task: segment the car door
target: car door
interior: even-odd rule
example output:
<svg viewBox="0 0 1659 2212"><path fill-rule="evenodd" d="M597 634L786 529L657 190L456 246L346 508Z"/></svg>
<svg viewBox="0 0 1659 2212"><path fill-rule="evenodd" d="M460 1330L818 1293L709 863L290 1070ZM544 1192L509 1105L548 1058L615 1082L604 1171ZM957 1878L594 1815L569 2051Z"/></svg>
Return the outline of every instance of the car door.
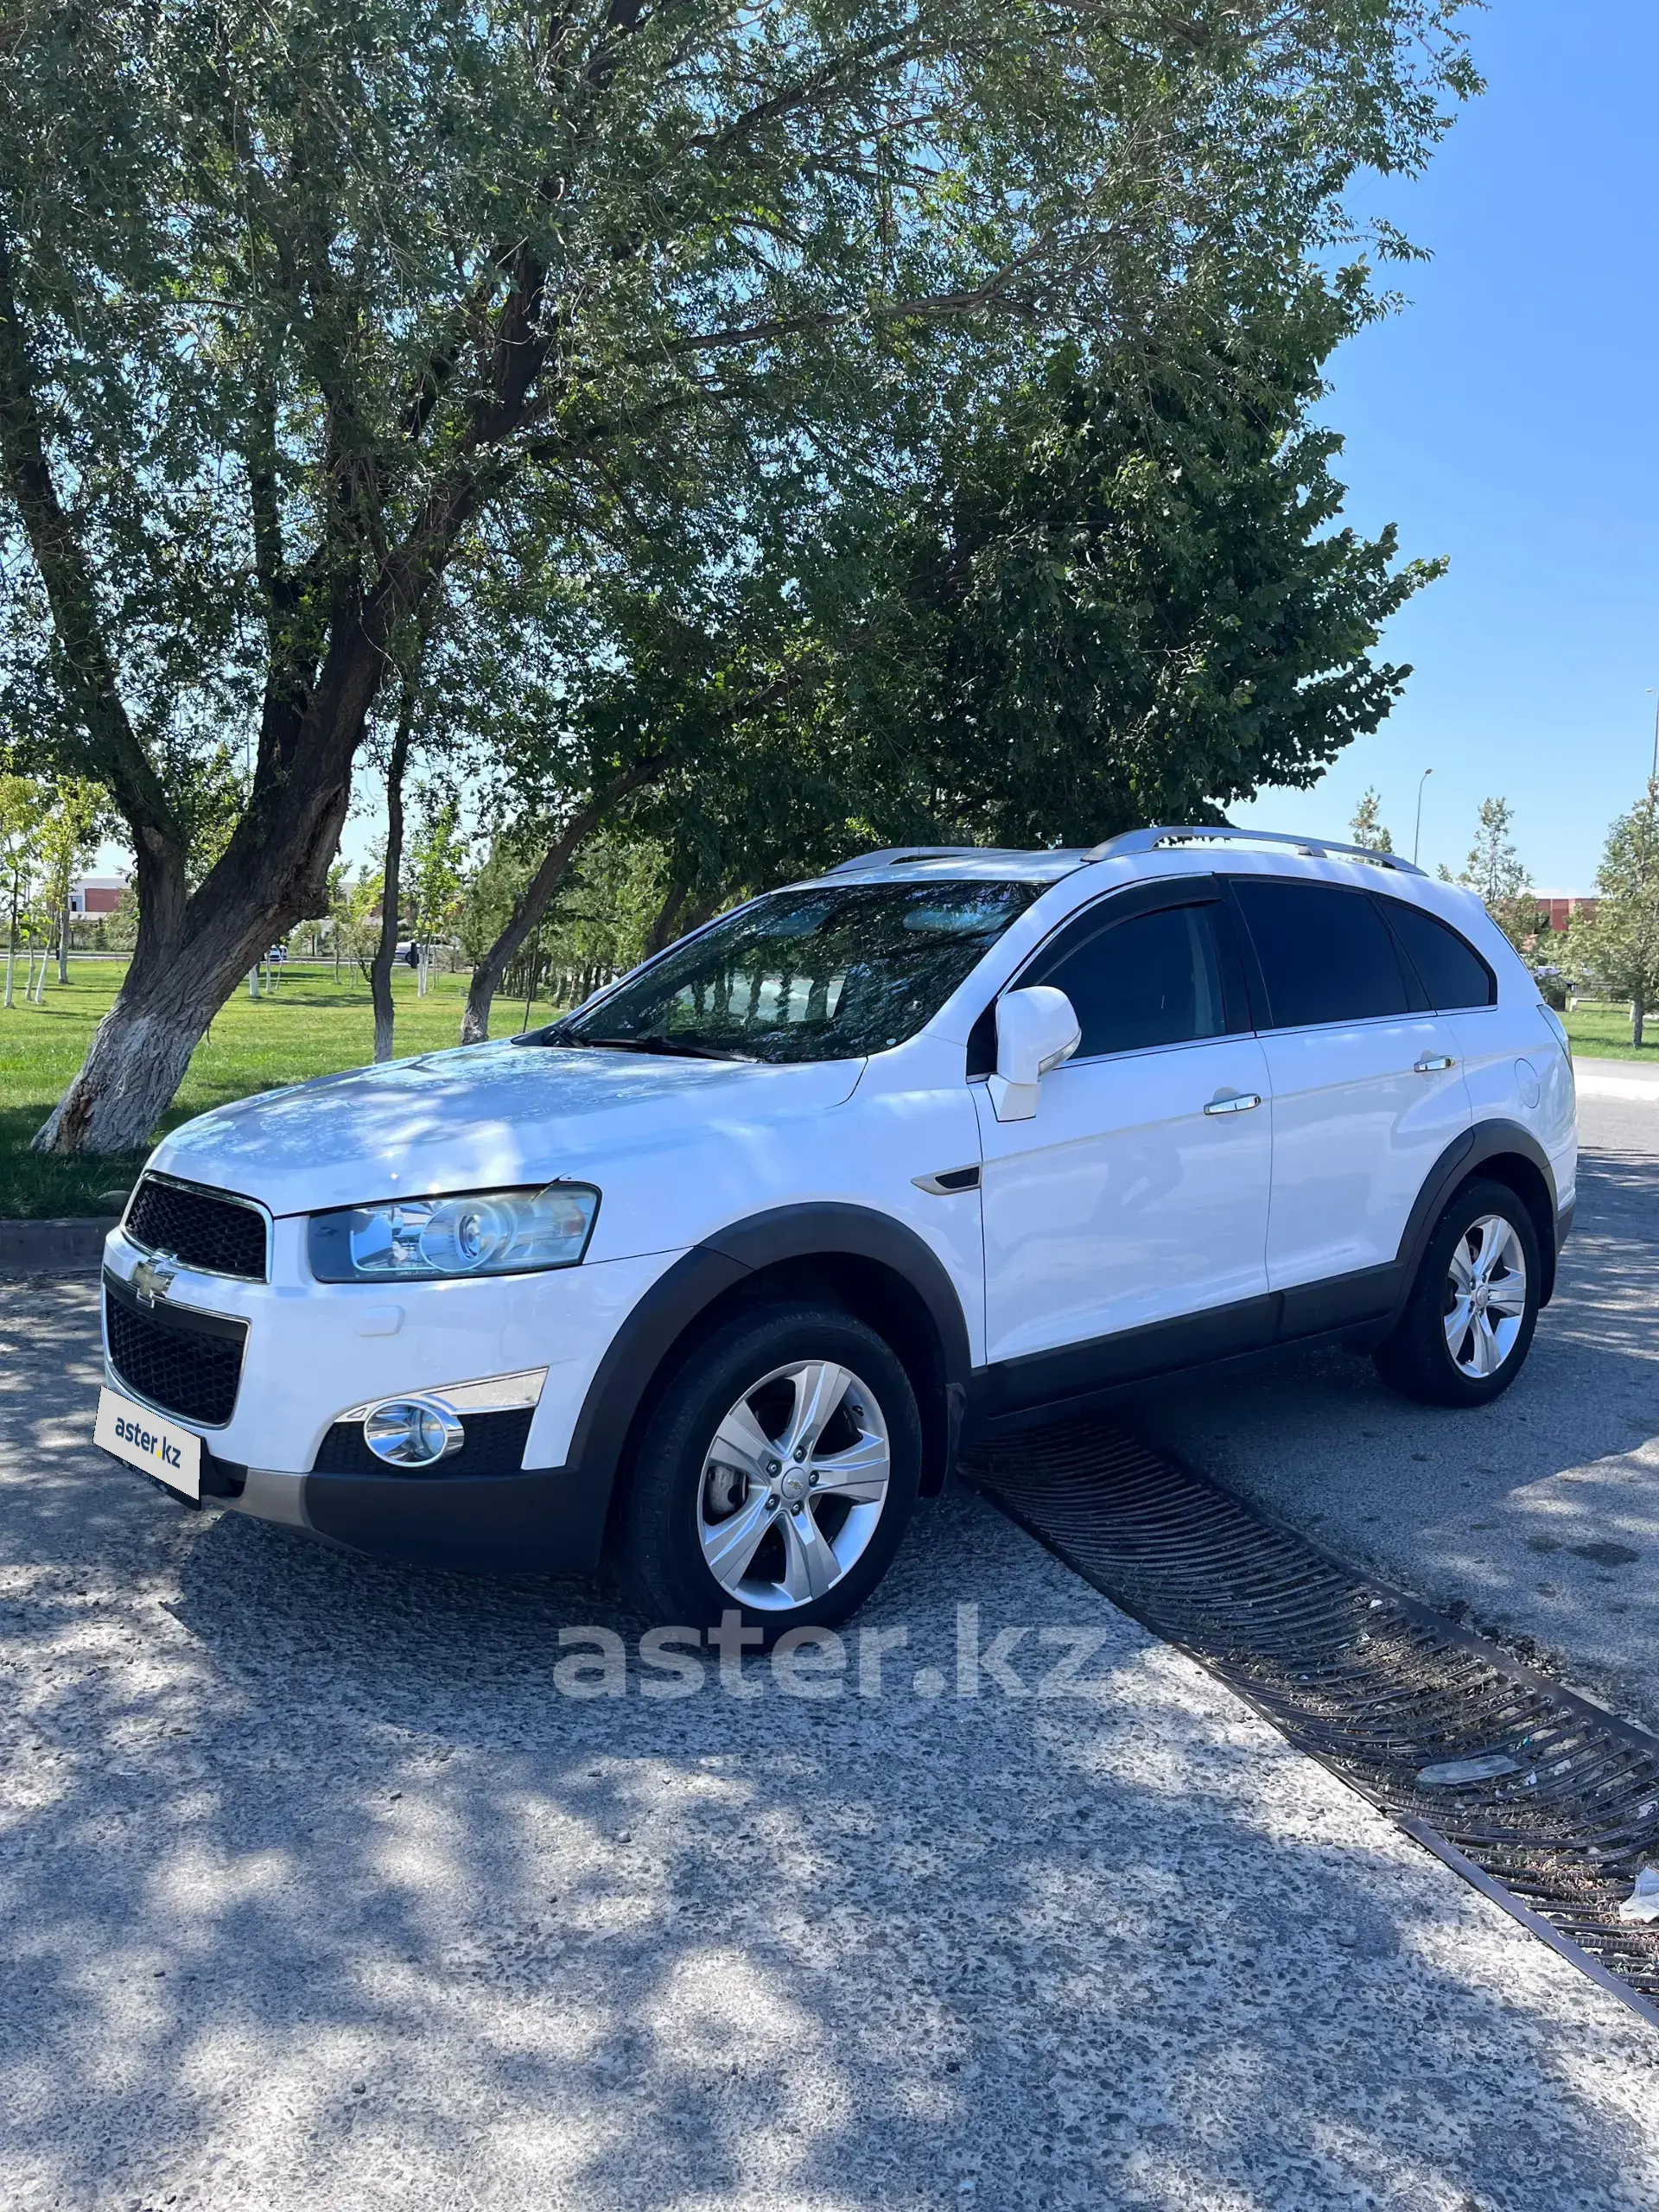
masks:
<svg viewBox="0 0 1659 2212"><path fill-rule="evenodd" d="M1396 1286L1392 1272L1412 1208L1437 1160L1471 1122L1471 1108L1451 1024L1423 1006L1423 993L1401 956L1379 903L1364 887L1240 874L1230 880L1254 958L1272 1102L1273 1170L1266 1266L1271 1288L1286 1294L1282 1333L1337 1325L1389 1309Z"/></svg>
<svg viewBox="0 0 1659 2212"><path fill-rule="evenodd" d="M1043 1078L1035 1119L999 1122L983 1084L975 1087L982 1136L988 1360L1023 1369L1002 1373L995 1395L1004 1402L1039 1402L1147 1364L1120 1341L1128 1333L1213 1309L1248 1309L1249 1334L1259 1342L1266 1304L1265 1243L1271 1177L1265 1056L1254 1036L1230 918L1211 877L1119 893L1076 918L1027 967L1017 984L1052 983L1070 996L1083 1033L1078 1053ZM1169 1344L1149 1365L1180 1363Z"/></svg>

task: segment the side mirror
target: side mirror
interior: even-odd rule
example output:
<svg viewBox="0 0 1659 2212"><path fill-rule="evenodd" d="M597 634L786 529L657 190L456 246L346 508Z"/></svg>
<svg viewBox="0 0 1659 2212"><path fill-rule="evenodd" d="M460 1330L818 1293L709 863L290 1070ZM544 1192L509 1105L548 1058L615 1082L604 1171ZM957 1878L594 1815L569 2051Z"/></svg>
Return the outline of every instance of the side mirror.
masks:
<svg viewBox="0 0 1659 2212"><path fill-rule="evenodd" d="M1057 988L1039 985L1007 992L996 1002L997 1047L996 1068L988 1083L993 1109L999 1122L1033 1118L1037 1111L1039 1078L1070 1058L1081 1043L1080 1026L1068 996Z"/></svg>

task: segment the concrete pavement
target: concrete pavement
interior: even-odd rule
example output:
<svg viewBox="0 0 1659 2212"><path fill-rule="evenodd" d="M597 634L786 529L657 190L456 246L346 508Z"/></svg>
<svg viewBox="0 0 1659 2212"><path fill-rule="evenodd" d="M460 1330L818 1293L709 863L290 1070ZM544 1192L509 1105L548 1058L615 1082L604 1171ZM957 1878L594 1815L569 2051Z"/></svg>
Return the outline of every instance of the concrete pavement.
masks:
<svg viewBox="0 0 1659 2212"><path fill-rule="evenodd" d="M1383 1388L1368 1361L1328 1352L1278 1363L1246 1381L1169 1392L1136 1409L1141 1431L1336 1550L1538 1658L1605 1703L1659 1730L1659 1101L1607 1090L1636 1079L1625 1063L1580 1063L1582 1157L1577 1225L1523 1376L1493 1407L1462 1414L1409 1405Z"/></svg>
<svg viewBox="0 0 1659 2212"><path fill-rule="evenodd" d="M22 2212L351 2212L728 2207L881 2212L899 2204L1166 2212L1601 2212L1659 2202L1659 2037L1408 1841L1181 1656L1158 1645L980 1502L955 1498L930 1511L829 1675L702 1668L682 1698L637 1653L638 1625L581 1584L476 1581L362 1563L233 1516L191 1514L90 1447L98 1363L93 1287L0 1285L0 2202ZM1362 1362L1318 1363L1160 1411L1185 1448L1333 1541L1480 1613L1507 1612L1645 1710L1638 1644L1651 1600L1646 1483L1659 1402L1649 1319L1659 1143L1588 1110L1585 1224L1527 1379L1489 1416L1429 1415L1386 1395ZM1084 1649L1079 1681L1037 1694L1057 1656Z"/></svg>

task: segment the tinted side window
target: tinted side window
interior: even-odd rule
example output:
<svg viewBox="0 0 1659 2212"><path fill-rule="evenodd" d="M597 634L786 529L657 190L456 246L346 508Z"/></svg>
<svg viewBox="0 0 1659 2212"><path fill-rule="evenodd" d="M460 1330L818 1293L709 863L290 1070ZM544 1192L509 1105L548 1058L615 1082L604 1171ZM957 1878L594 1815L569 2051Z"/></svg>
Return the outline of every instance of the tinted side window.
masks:
<svg viewBox="0 0 1659 2212"><path fill-rule="evenodd" d="M1068 951L1064 946L1021 980L1058 987L1070 997L1082 1028L1081 1058L1225 1034L1226 1024L1220 966L1207 906L1191 906L1155 911L1101 930Z"/></svg>
<svg viewBox="0 0 1659 2212"><path fill-rule="evenodd" d="M1262 966L1274 1027L1294 1027L1406 1013L1408 1001L1398 956L1388 928L1366 893L1313 883L1287 883L1236 878L1232 880Z"/></svg>
<svg viewBox="0 0 1659 2212"><path fill-rule="evenodd" d="M1397 899L1384 901L1383 912L1425 988L1430 1007L1446 1011L1488 1005L1496 1001L1495 979L1484 960L1454 930L1429 914Z"/></svg>

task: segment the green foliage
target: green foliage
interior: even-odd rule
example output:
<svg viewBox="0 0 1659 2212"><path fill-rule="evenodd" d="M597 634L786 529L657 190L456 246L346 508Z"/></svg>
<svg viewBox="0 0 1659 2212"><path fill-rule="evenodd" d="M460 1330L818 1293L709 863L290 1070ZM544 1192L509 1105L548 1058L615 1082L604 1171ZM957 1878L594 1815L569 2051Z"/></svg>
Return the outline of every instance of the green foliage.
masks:
<svg viewBox="0 0 1659 2212"><path fill-rule="evenodd" d="M1377 727L1408 672L1373 657L1382 626L1439 564L1396 564L1391 531L1371 542L1336 525L1343 493L1330 467L1340 442L1308 421L1326 351L1351 324L1353 305L1317 290L1242 319L1205 344L1107 349L1090 370L1070 347L995 408L962 423L927 480L846 501L780 568L791 584L769 601L758 577L715 646L673 658L646 635L617 680L617 714L643 709L655 742L696 770L667 776L632 817L667 848L674 876L730 890L807 871L859 843L955 839L1023 844L1088 841L1146 821L1206 819L1269 784L1307 784L1352 737Z"/></svg>
<svg viewBox="0 0 1659 2212"><path fill-rule="evenodd" d="M46 876L48 899L54 912L61 913L67 906L73 876L95 858L107 812L107 798L98 785L82 779L66 777L54 781L38 836L38 849Z"/></svg>
<svg viewBox="0 0 1659 2212"><path fill-rule="evenodd" d="M130 886L123 892L117 906L105 924L103 943L109 950L130 952L136 944L138 932L138 908L136 893Z"/></svg>
<svg viewBox="0 0 1659 2212"><path fill-rule="evenodd" d="M1322 298L1243 321L1211 343L1171 350L1135 349L1101 372L1042 384L1010 419L981 426L947 501L917 543L910 588L939 626L911 713L926 737L940 814L996 842L1036 843L1090 839L1147 821L1203 819L1268 784L1310 784L1343 745L1381 722L1408 671L1370 659L1382 625L1438 569L1431 564L1394 565L1394 531L1369 542L1333 524L1343 494L1329 467L1341 441L1306 422L1325 351L1347 322Z"/></svg>
<svg viewBox="0 0 1659 2212"><path fill-rule="evenodd" d="M797 516L836 517L921 486L898 567L925 604L887 648L918 713L912 762L903 723L842 690L823 701L821 650L777 626L743 666L805 727L804 798L779 830L790 847L839 785L842 819L941 815L988 835L1066 834L1243 791L1270 772L1306 777L1386 706L1398 671L1355 672L1372 623L1411 586L1387 575L1390 548L1333 539L1290 588L1283 674L1266 664L1276 576L1231 574L1237 605L1202 615L1217 565L1202 560L1166 614L1110 544L1120 519L1139 541L1192 553L1218 503L1230 435L1187 440L1204 482L1189 504L1171 465L1173 430L1141 462L1141 409L1100 372L1105 353L1155 340L1151 383L1262 302L1318 296L1351 322L1377 307L1367 270L1328 274L1368 227L1346 200L1359 172L1415 172L1476 83L1453 0L1189 0L1078 8L1068 0L781 0L760 11L671 0L582 0L552 12L416 0L16 0L6 19L0 123L0 720L112 793L130 828L143 912L131 988L164 993L182 1030L205 1020L256 946L327 906L326 872L386 672L408 664L441 586L452 603L427 736L455 776L503 747L556 813L658 757L652 683L630 703L618 675L701 667L702 705L677 724L683 760L715 767L702 819L727 834L729 738L753 705L721 690L721 639L757 573L773 607L818 620L783 551ZM1086 393L1051 452L1037 386L1059 372ZM51 1140L100 1142L98 1072ZM779 790L783 728L768 720L753 741L757 785ZM1298 435L1311 538L1322 527L1319 441ZM1256 524L1265 550L1292 520L1268 511ZM967 467L938 466L968 423Z"/></svg>
<svg viewBox="0 0 1659 2212"><path fill-rule="evenodd" d="M1457 881L1477 892L1490 908L1516 898L1529 887L1529 877L1510 836L1512 810L1506 799L1489 797L1480 804L1477 836Z"/></svg>
<svg viewBox="0 0 1659 2212"><path fill-rule="evenodd" d="M452 791L439 791L424 785L417 795L417 814L404 872L404 889L416 938L433 940L448 937L455 924L468 841L461 826L459 798Z"/></svg>
<svg viewBox="0 0 1659 2212"><path fill-rule="evenodd" d="M72 535L100 582L102 640L152 763L213 750L227 721L272 739L270 685L314 681L346 593L416 598L474 519L539 488L560 561L616 559L615 524L647 532L691 499L736 512L744 486L782 472L824 487L836 456L906 437L961 390L999 383L1030 327L1107 333L1211 309L1264 269L1278 273L1352 226L1339 198L1357 168L1415 169L1474 82L1446 0L1333 0L1317 12L1198 3L1178 24L1151 0L1128 0L1109 18L998 0L882 0L858 11L800 0L764 12L585 3L549 18L495 5L459 10L434 0L102 1L79 10L22 0L11 16L0 136L4 241L32 384L76 458ZM58 634L44 657L11 656L34 728L83 760L102 755L136 802L143 776L102 725L59 604ZM17 638L48 631L41 538L8 541ZM26 524L19 450L10 474Z"/></svg>
<svg viewBox="0 0 1659 2212"><path fill-rule="evenodd" d="M1514 812L1506 799L1490 797L1480 804L1476 838L1457 881L1478 893L1495 921L1524 957L1532 957L1541 930L1548 934L1548 917L1530 893L1530 878L1510 834Z"/></svg>
<svg viewBox="0 0 1659 2212"><path fill-rule="evenodd" d="M384 874L374 867L365 867L353 880L342 869L332 873L330 918L332 944L342 957L354 963L366 982L381 938L381 908L384 893Z"/></svg>
<svg viewBox="0 0 1659 2212"><path fill-rule="evenodd" d="M1380 796L1374 788L1368 786L1357 807L1350 825L1350 837L1352 843L1365 849L1391 853L1395 850L1390 833L1382 822Z"/></svg>
<svg viewBox="0 0 1659 2212"><path fill-rule="evenodd" d="M1630 1001L1632 1044L1641 1046L1647 1010L1659 1003L1659 781L1650 781L1642 799L1611 826L1597 876L1598 906L1593 916L1581 912L1573 916L1567 936L1570 954L1606 992Z"/></svg>
<svg viewBox="0 0 1659 2212"><path fill-rule="evenodd" d="M647 940L669 889L667 856L657 841L637 834L601 833L588 842L567 876L526 959L534 958L538 976L594 969L620 970L635 965L647 950ZM524 842L500 836L468 880L454 935L468 962L480 961L501 933L534 864ZM521 959L510 981L522 996L528 971Z"/></svg>
<svg viewBox="0 0 1659 2212"><path fill-rule="evenodd" d="M566 891L550 918L543 950L548 968L556 971L597 967L621 971L636 964L646 950L646 940L667 890L664 854L653 840L601 835L585 846Z"/></svg>

